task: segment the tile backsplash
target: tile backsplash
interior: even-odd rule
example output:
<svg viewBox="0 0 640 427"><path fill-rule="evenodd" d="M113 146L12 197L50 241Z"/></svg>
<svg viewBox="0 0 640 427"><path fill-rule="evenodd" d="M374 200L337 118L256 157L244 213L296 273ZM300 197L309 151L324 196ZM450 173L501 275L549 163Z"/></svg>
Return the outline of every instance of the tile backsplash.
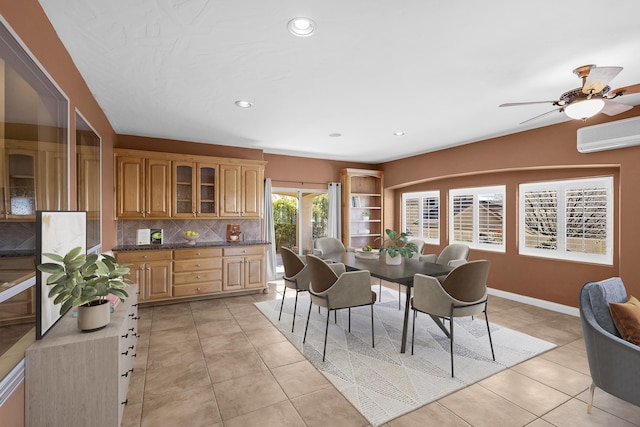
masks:
<svg viewBox="0 0 640 427"><path fill-rule="evenodd" d="M117 245L136 245L137 229L163 229L163 243L184 243L185 241L182 236L183 231L197 231L200 235L199 241L205 242L212 241L222 241L226 240L226 228L228 224L240 224L240 228L244 235L246 240L261 240L261 224L259 219L217 220L213 220L153 220L117 221Z"/></svg>

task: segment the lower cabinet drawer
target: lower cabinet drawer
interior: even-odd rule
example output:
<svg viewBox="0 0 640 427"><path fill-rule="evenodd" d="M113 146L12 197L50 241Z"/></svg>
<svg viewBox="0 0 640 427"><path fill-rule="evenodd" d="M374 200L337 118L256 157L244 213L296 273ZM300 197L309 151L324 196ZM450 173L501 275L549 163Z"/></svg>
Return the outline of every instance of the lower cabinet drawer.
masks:
<svg viewBox="0 0 640 427"><path fill-rule="evenodd" d="M179 285L173 286L173 296L177 297L184 296L194 296L202 294L221 292L222 288L222 280L217 280L213 282L194 284L189 284Z"/></svg>
<svg viewBox="0 0 640 427"><path fill-rule="evenodd" d="M203 270L220 269L222 266L222 258L208 258L206 259L184 260L177 260L173 261L173 271L177 273L182 272L198 271Z"/></svg>
<svg viewBox="0 0 640 427"><path fill-rule="evenodd" d="M206 283L222 279L222 270L209 270L207 271L200 271L180 273L174 273L173 278L173 284L177 285L201 283Z"/></svg>

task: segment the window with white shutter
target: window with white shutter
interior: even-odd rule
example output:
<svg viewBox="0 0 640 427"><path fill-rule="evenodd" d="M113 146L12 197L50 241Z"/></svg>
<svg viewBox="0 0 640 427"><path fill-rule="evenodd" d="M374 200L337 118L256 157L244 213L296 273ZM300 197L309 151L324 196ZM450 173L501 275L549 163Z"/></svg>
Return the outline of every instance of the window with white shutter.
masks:
<svg viewBox="0 0 640 427"><path fill-rule="evenodd" d="M504 203L506 190L505 186L494 186L492 187L484 187L460 189L454 189L450 191L449 227L450 235L450 243L461 243L473 248L504 252L505 208Z"/></svg>
<svg viewBox="0 0 640 427"><path fill-rule="evenodd" d="M404 193L402 197L402 229L410 235L414 237L423 239L426 243L435 244L439 244L439 229L440 225L439 218L439 191L429 191L431 192L409 193Z"/></svg>
<svg viewBox="0 0 640 427"><path fill-rule="evenodd" d="M519 254L606 264L613 264L613 177L582 179L520 184Z"/></svg>

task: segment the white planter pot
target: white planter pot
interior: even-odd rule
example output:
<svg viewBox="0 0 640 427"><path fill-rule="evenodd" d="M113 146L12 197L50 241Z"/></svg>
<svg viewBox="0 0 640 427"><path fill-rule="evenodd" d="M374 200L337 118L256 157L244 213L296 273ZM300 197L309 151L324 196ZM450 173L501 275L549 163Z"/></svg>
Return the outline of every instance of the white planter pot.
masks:
<svg viewBox="0 0 640 427"><path fill-rule="evenodd" d="M110 304L108 300L103 300L102 302L95 305L78 307L78 320L77 325L80 330L87 332L95 331L103 328L109 324L110 320Z"/></svg>
<svg viewBox="0 0 640 427"><path fill-rule="evenodd" d="M402 256L400 255L394 256L396 257L392 257L387 253L385 253L386 257L386 264L389 265L400 265L402 262Z"/></svg>

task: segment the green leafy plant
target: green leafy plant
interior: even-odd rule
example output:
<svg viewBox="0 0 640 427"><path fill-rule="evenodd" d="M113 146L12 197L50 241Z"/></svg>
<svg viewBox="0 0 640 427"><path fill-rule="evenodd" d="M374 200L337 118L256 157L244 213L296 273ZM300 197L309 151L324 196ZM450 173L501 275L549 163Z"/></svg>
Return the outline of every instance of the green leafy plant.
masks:
<svg viewBox="0 0 640 427"><path fill-rule="evenodd" d="M383 241L379 250L380 254L385 253L392 257L401 256L409 258L414 254L418 252L418 247L413 243L408 242L409 235L405 232L399 233L390 229L386 229L385 232L387 236L386 238L378 238Z"/></svg>
<svg viewBox="0 0 640 427"><path fill-rule="evenodd" d="M60 314L63 314L72 307L87 305L95 305L103 303L107 295L112 294L124 301L128 296L125 287L133 282L122 277L130 272L129 268L118 264L115 258L106 254L95 254L87 255L82 252L82 247L76 247L68 252L64 257L54 253L46 253L42 255L56 262L50 263L43 263L37 266L38 270L49 274L46 284L52 286L48 294L50 298L55 296L54 304L61 304Z"/></svg>

